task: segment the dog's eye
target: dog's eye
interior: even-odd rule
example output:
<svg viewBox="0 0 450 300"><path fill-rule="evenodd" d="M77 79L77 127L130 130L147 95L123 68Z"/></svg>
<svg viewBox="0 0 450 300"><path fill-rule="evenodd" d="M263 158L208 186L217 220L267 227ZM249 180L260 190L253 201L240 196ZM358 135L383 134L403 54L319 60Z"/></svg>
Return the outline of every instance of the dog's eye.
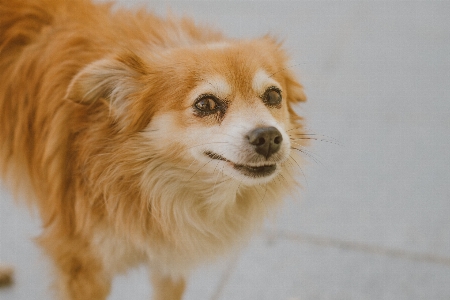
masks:
<svg viewBox="0 0 450 300"><path fill-rule="evenodd" d="M197 100L194 105L197 110L203 113L212 113L216 111L219 106L216 99L212 96L204 96Z"/></svg>
<svg viewBox="0 0 450 300"><path fill-rule="evenodd" d="M263 101L267 104L265 105L271 106L278 107L280 104L282 100L281 92L278 88L274 87L270 87L272 88L267 89L263 96Z"/></svg>

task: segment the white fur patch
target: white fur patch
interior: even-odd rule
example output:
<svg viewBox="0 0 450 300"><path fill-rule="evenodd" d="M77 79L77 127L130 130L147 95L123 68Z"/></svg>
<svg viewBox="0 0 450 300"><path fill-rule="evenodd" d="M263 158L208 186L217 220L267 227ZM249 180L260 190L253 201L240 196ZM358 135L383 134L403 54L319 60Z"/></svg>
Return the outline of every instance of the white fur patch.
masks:
<svg viewBox="0 0 450 300"><path fill-rule="evenodd" d="M263 94L267 88L271 87L273 86L279 88L281 91L281 87L279 83L269 76L264 70L260 69L255 74L252 81L252 87L254 91L258 94Z"/></svg>
<svg viewBox="0 0 450 300"><path fill-rule="evenodd" d="M191 93L191 96L189 97L192 101L196 99L199 95L206 94L213 94L219 98L224 99L231 94L232 90L231 87L224 77L216 75L218 76L202 78L202 83L195 88Z"/></svg>

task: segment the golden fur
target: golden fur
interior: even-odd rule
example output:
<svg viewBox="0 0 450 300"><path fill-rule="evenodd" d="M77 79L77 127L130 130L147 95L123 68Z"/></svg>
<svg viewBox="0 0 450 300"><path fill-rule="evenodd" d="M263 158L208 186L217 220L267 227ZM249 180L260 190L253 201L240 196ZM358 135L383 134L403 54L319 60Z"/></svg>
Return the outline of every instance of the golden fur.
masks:
<svg viewBox="0 0 450 300"><path fill-rule="evenodd" d="M301 118L295 114L292 104L305 100L302 87L288 69L286 54L271 37L239 41L224 37L221 33L197 26L190 20L171 17L163 19L145 11L112 10L109 4L93 4L86 0L0 0L0 167L4 177L17 192L26 192L30 204L38 208L44 228L38 242L54 262L56 277L55 285L59 299L102 300L109 294L112 276L140 263L146 263L151 269L155 300L181 299L185 284L184 279L192 268L226 253L245 242L252 231L259 226L267 215L295 185L295 170L300 162L291 149L300 145L289 136L302 133ZM282 149L270 158L252 153L241 137L255 126L274 126L281 132L283 139ZM199 95L206 93L225 99L227 112L201 117L193 112L193 105ZM249 177L236 171L237 164L259 168L269 163L277 166L273 176ZM268 84L281 89L283 102L277 107L267 107L260 98ZM205 156L210 150L233 161Z"/></svg>

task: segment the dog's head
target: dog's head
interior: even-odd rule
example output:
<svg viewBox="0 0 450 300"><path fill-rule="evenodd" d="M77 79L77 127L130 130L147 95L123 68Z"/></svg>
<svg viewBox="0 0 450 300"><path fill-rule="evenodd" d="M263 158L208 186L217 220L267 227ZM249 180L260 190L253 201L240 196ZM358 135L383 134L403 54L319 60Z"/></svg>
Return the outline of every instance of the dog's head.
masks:
<svg viewBox="0 0 450 300"><path fill-rule="evenodd" d="M282 165L290 157L291 147L290 130L298 130L300 118L296 115L292 107L294 103L305 100L303 89L288 68L286 55L277 42L270 38L266 37L259 40L205 44L167 50L156 53L139 52L127 53L94 62L79 73L69 87L68 97L80 103L89 104L99 99L104 99L118 132L138 133L146 142L139 151L148 152L148 158L164 157L164 161L173 163L173 167L190 170L191 174L202 174L207 177L217 173L231 178L245 185L267 183L279 173Z"/></svg>

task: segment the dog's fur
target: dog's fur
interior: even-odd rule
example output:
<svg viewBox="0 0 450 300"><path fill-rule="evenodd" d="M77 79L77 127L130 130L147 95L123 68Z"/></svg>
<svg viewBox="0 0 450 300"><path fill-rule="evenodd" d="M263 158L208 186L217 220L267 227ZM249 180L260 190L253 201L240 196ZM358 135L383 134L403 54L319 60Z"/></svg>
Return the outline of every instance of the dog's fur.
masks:
<svg viewBox="0 0 450 300"><path fill-rule="evenodd" d="M191 20L171 17L165 20L145 11L130 12L114 9L104 4L93 4L86 0L0 0L0 166L5 179L18 191L28 191L28 202L38 208L44 228L38 242L54 262L59 299L101 300L107 297L113 275L140 263L149 264L154 286L154 299L163 300L180 299L185 286L184 279L193 267L222 255L246 241L249 235L295 185L295 170L300 162L291 149L302 146L290 136L302 133L302 120L293 110L293 104L305 100L302 87L288 68L288 59L280 44L270 37L239 41L224 37L221 33L195 26ZM269 157L255 153L247 134L254 129L268 126L277 128L283 139L280 150ZM267 164L276 165L275 173L258 176L245 174L238 167L245 164L259 170ZM220 99L220 110L212 114L202 112L196 105L202 99ZM267 88L281 90L282 102L274 106L265 103Z"/></svg>

